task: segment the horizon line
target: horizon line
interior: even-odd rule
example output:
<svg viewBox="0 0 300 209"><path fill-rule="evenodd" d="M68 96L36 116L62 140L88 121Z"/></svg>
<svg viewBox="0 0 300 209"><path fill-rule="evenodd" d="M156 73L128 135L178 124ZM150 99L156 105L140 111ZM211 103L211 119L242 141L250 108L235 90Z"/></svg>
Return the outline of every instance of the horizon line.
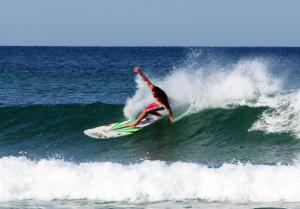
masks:
<svg viewBox="0 0 300 209"><path fill-rule="evenodd" d="M76 47L88 47L111 48L123 48L121 47L128 48L137 48L141 47L150 48L162 47L160 48L176 47L180 47L184 48L185 47L189 47L216 48L299 48L300 46L279 46L273 45L275 46L270 45L262 46L246 46L248 45L242 46L244 45L236 46L231 46L227 45L223 46L214 45L210 46L204 45L203 46L197 45L0 45L0 47L71 47L69 48Z"/></svg>

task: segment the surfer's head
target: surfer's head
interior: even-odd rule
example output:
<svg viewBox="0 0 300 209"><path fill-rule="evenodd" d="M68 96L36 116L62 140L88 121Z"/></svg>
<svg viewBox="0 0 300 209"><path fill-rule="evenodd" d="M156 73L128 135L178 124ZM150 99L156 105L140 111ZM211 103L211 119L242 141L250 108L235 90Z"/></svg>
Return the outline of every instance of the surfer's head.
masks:
<svg viewBox="0 0 300 209"><path fill-rule="evenodd" d="M151 89L153 97L159 101L159 102L163 104L167 107L169 107L169 105L168 98L166 94L163 90L156 86L155 86Z"/></svg>
<svg viewBox="0 0 300 209"><path fill-rule="evenodd" d="M151 89L153 97L156 98L160 98L167 95L165 93L163 90L156 86L155 86Z"/></svg>

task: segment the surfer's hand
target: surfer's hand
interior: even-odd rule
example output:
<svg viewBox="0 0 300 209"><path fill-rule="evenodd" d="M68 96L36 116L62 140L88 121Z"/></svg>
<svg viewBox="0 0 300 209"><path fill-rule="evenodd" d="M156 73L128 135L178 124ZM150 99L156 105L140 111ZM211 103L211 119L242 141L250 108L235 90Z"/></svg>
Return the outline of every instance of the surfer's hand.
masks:
<svg viewBox="0 0 300 209"><path fill-rule="evenodd" d="M169 119L170 123L174 123L174 118L173 117L169 117Z"/></svg>
<svg viewBox="0 0 300 209"><path fill-rule="evenodd" d="M136 73L140 73L141 71L140 67L134 67L134 72Z"/></svg>

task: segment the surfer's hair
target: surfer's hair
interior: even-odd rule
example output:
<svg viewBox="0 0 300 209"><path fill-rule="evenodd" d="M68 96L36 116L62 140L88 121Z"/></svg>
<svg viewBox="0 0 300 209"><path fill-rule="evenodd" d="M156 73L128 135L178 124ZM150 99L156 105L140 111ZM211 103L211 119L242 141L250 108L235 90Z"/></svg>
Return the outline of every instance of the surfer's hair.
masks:
<svg viewBox="0 0 300 209"><path fill-rule="evenodd" d="M166 94L163 90L156 86L155 86L152 88L152 92L155 98L159 98L159 99L163 105L165 105L166 108L170 109L169 101L168 100L168 96Z"/></svg>

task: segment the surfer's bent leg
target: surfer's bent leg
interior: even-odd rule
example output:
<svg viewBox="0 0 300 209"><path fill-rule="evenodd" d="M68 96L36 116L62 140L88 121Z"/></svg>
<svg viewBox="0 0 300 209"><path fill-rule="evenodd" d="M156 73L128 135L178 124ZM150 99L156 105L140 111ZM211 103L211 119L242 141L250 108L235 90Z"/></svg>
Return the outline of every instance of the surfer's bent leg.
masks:
<svg viewBox="0 0 300 209"><path fill-rule="evenodd" d="M144 110L136 120L134 123L127 125L130 127L134 127L142 120L146 117L148 113L147 109L144 109Z"/></svg>

